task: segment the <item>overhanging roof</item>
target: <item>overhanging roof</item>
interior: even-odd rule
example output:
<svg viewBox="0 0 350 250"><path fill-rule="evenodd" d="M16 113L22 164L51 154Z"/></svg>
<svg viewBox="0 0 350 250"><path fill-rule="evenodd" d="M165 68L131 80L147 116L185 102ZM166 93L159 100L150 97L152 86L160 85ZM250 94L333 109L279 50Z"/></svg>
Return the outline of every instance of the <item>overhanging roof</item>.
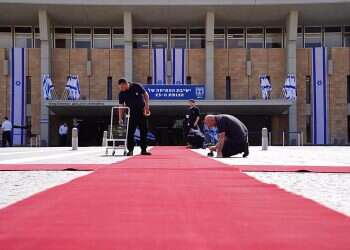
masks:
<svg viewBox="0 0 350 250"><path fill-rule="evenodd" d="M273 100L208 100L198 101L197 103L203 113L227 113L241 115L269 115L286 114L292 102L280 99L275 99ZM86 101L82 100L78 101L63 101L59 100L57 101L49 101L47 105L52 113L59 115L68 116L109 116L112 106L118 106L118 101L109 101L105 100L101 101ZM186 113L187 101L151 101L150 105L151 105L152 114L165 115L182 115Z"/></svg>
<svg viewBox="0 0 350 250"><path fill-rule="evenodd" d="M120 0L25 0L0 0L0 25L26 25L30 24L34 25L38 25L38 10L41 9L47 10L52 20L52 24L63 25L100 25L119 26L123 25L123 11L131 11L133 15L133 26L179 26L192 25L205 26L205 13L210 10L216 12L215 21L217 26L224 25L245 25L249 26L260 25L284 25L286 17L289 11L294 10L298 10L300 14L299 24L349 24L350 1L323 0L287 0L281 1L273 0L218 0L214 1L206 0L194 0L190 1L180 0L134 0L130 1Z"/></svg>

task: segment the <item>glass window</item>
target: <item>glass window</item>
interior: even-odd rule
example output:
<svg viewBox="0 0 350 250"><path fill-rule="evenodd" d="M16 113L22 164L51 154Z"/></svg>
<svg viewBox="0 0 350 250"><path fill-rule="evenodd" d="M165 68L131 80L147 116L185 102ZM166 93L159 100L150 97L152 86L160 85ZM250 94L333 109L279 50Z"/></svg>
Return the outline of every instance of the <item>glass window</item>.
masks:
<svg viewBox="0 0 350 250"><path fill-rule="evenodd" d="M228 28L227 41L227 47L230 48L244 48L245 46L245 32L244 28L230 28L229 30Z"/></svg>
<svg viewBox="0 0 350 250"><path fill-rule="evenodd" d="M94 38L93 47L96 48L109 48L111 47L110 42L110 28L94 28Z"/></svg>
<svg viewBox="0 0 350 250"><path fill-rule="evenodd" d="M161 28L159 29L153 29L151 30L151 34L152 48L167 48L168 40L168 30L165 28Z"/></svg>
<svg viewBox="0 0 350 250"><path fill-rule="evenodd" d="M350 75L348 75L347 78L347 103L350 104Z"/></svg>
<svg viewBox="0 0 350 250"><path fill-rule="evenodd" d="M350 26L346 26L344 29L344 46L346 47L350 47Z"/></svg>
<svg viewBox="0 0 350 250"><path fill-rule="evenodd" d="M327 47L342 47L342 31L341 27L337 26L339 27L325 27L324 30L324 46Z"/></svg>
<svg viewBox="0 0 350 250"><path fill-rule="evenodd" d="M310 104L311 102L311 76L306 76L305 81L305 88L306 104Z"/></svg>
<svg viewBox="0 0 350 250"><path fill-rule="evenodd" d="M304 118L306 118L306 142L308 143L312 143L312 131L311 127L312 121L312 116L310 115L308 115Z"/></svg>
<svg viewBox="0 0 350 250"><path fill-rule="evenodd" d="M32 27L15 27L15 47L18 48L32 48L33 38Z"/></svg>
<svg viewBox="0 0 350 250"><path fill-rule="evenodd" d="M264 48L264 29L262 28L247 28L247 48Z"/></svg>
<svg viewBox="0 0 350 250"><path fill-rule="evenodd" d="M12 31L11 27L0 27L0 48L11 48L12 46Z"/></svg>
<svg viewBox="0 0 350 250"><path fill-rule="evenodd" d="M283 46L283 32L282 28L266 28L266 48L282 48Z"/></svg>
<svg viewBox="0 0 350 250"><path fill-rule="evenodd" d="M74 48L91 48L91 29L89 28L74 28Z"/></svg>
<svg viewBox="0 0 350 250"><path fill-rule="evenodd" d="M41 47L40 32L38 27L37 26L34 30L34 48L39 48Z"/></svg>
<svg viewBox="0 0 350 250"><path fill-rule="evenodd" d="M133 32L133 47L136 48L148 48L149 46L149 33L148 29L134 29Z"/></svg>
<svg viewBox="0 0 350 250"><path fill-rule="evenodd" d="M123 28L113 28L112 33L112 47L115 48L124 48L124 32Z"/></svg>
<svg viewBox="0 0 350 250"><path fill-rule="evenodd" d="M72 46L72 32L71 28L65 28L59 27L61 28L55 28L55 48L71 48Z"/></svg>
<svg viewBox="0 0 350 250"><path fill-rule="evenodd" d="M224 48L226 47L225 30L224 28L216 28L214 32L214 47L217 48Z"/></svg>
<svg viewBox="0 0 350 250"><path fill-rule="evenodd" d="M170 40L172 49L173 48L186 48L187 46L187 34L186 29L172 29L171 31L171 35Z"/></svg>
<svg viewBox="0 0 350 250"><path fill-rule="evenodd" d="M321 47L322 46L321 31L321 27L305 27L305 31L304 35L305 39L305 48Z"/></svg>
<svg viewBox="0 0 350 250"><path fill-rule="evenodd" d="M192 48L205 48L205 29L203 28L194 28L190 29L190 42L189 47Z"/></svg>
<svg viewBox="0 0 350 250"><path fill-rule="evenodd" d="M302 27L298 27L297 32L297 48L303 48L304 46L303 30L303 28Z"/></svg>

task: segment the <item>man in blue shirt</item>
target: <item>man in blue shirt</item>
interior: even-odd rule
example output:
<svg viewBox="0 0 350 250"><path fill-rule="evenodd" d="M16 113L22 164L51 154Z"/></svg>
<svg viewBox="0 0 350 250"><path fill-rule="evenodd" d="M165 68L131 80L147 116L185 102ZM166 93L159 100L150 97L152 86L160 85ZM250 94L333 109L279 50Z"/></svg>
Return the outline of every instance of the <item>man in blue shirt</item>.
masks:
<svg viewBox="0 0 350 250"><path fill-rule="evenodd" d="M135 145L134 136L136 128L139 127L140 131L140 137L141 155L151 155L151 153L147 152L147 134L148 130L147 125L147 116L150 112L149 105L149 95L141 85L136 83L129 83L123 78L118 81L120 91L119 96L119 103L126 106L130 108L130 112L129 125L127 139L128 156L133 156L133 150ZM119 117L119 121L122 121L122 113L120 109Z"/></svg>
<svg viewBox="0 0 350 250"><path fill-rule="evenodd" d="M207 115L205 118L205 124L210 128L217 127L218 138L218 142L216 145L209 148L211 152L216 151L217 153L217 157L229 157L243 152L243 157L247 157L249 155L248 130L244 124L237 118L231 115L222 114L220 115Z"/></svg>

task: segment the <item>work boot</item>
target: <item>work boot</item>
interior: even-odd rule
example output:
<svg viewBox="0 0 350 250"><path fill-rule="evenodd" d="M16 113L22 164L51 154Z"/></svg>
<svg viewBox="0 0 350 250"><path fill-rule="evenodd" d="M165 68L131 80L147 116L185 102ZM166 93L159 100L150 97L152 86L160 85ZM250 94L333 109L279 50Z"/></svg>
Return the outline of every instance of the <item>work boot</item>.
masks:
<svg viewBox="0 0 350 250"><path fill-rule="evenodd" d="M141 150L141 155L149 156L152 155L151 153L146 151L146 150L142 151Z"/></svg>
<svg viewBox="0 0 350 250"><path fill-rule="evenodd" d="M246 158L249 154L249 145L247 142L244 147L244 151L243 158Z"/></svg>
<svg viewBox="0 0 350 250"><path fill-rule="evenodd" d="M133 156L133 151L129 151L127 154L127 156Z"/></svg>

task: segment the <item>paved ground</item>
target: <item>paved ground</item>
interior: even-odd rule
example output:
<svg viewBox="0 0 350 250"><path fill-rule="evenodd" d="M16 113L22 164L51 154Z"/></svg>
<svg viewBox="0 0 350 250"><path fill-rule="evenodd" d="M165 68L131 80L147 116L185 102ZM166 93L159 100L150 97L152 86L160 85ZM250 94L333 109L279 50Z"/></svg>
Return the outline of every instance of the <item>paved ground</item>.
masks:
<svg viewBox="0 0 350 250"><path fill-rule="evenodd" d="M72 180L90 173L89 171L0 171L0 208L7 206L32 195L57 185L63 184Z"/></svg>
<svg viewBox="0 0 350 250"><path fill-rule="evenodd" d="M219 159L221 162L233 165L280 165L325 166L350 166L350 147L333 146L326 146L322 147L318 146L292 147L277 147L269 147L267 151L262 151L260 147L250 147L250 156L246 158L242 158L241 156L236 156L231 158ZM195 151L205 155L210 151L202 150L195 150Z"/></svg>
<svg viewBox="0 0 350 250"><path fill-rule="evenodd" d="M350 216L350 174L282 173L247 173L251 176L267 183L275 184L284 189L290 192L301 195L347 215ZM238 157L227 159L215 159L230 165L296 165L319 166L350 166L350 147L270 147L268 151L261 151L261 147L251 147L251 155L245 159ZM65 164L110 164L124 159L127 157L113 157L104 155L104 149L100 147L91 147L87 148L81 148L77 151L72 151L68 148L10 148L0 149L0 164L24 164L28 163ZM70 171L66 172L58 171L15 171L11 172L7 171L0 171L0 208L6 206L31 195L49 188L69 181L81 176L90 173L86 171ZM194 150L201 154L207 154L206 150Z"/></svg>
<svg viewBox="0 0 350 250"><path fill-rule="evenodd" d="M71 148L65 147L53 147L49 148L0 148L0 164L29 164L74 164L108 164L116 162L125 159L125 157L116 157L106 156L104 148L100 147L81 147L76 151L72 151ZM118 150L116 155L123 155L123 150ZM135 149L135 153L139 153L139 149Z"/></svg>

